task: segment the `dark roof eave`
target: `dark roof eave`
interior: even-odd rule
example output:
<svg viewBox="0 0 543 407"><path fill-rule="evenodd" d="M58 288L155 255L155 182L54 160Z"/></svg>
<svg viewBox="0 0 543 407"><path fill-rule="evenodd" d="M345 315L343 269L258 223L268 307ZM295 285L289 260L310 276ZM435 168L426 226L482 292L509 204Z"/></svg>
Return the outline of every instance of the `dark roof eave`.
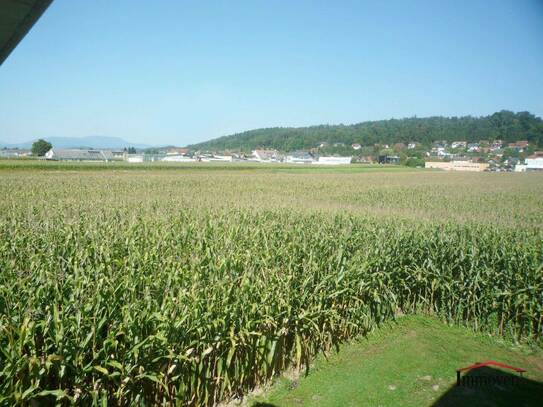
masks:
<svg viewBox="0 0 543 407"><path fill-rule="evenodd" d="M0 64L1 66L13 50L41 16L52 2L54 0L35 0L31 2L27 1L22 2L10 1L5 5L0 7L0 25L9 27L0 37ZM10 24L9 18L10 12L14 7L27 7L26 11L18 21L14 25Z"/></svg>

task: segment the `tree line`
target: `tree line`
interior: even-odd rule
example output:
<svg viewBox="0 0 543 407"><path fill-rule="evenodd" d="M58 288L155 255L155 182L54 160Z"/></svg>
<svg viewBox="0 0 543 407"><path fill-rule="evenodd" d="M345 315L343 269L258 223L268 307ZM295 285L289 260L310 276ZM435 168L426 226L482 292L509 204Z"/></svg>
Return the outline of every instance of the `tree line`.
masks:
<svg viewBox="0 0 543 407"><path fill-rule="evenodd" d="M356 143L366 146L401 143L417 142L427 146L437 140L477 142L481 140L502 140L505 144L527 139L532 146L543 146L543 119L528 112L515 112L504 110L491 115L479 117L470 116L454 117L444 117L440 116L424 118L417 117L364 122L351 125L322 125L296 128L282 127L257 129L235 134L188 146L192 150L221 151L226 150L247 152L257 148L270 148L284 151L305 150L316 147L321 143L342 143L347 146Z"/></svg>

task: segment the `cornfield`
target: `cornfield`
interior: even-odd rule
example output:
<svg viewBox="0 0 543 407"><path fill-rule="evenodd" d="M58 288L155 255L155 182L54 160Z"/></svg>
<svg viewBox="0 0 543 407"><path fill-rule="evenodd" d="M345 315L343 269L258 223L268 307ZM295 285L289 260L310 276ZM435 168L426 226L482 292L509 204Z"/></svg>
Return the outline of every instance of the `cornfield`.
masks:
<svg viewBox="0 0 543 407"><path fill-rule="evenodd" d="M448 322L466 325L489 333L541 342L543 335L543 245L542 216L543 179L537 175L399 173L395 174L262 174L257 171L177 173L53 172L5 170L1 175L0 228L0 404L51 402L67 404L209 405L247 392L290 366L307 366L314 355L334 349L344 341L364 334L400 313L431 313Z"/></svg>

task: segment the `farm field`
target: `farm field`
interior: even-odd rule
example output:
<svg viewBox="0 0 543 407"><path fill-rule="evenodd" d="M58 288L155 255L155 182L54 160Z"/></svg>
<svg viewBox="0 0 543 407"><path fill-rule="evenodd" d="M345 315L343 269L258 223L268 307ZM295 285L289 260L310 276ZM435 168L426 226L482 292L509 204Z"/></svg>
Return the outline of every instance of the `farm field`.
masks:
<svg viewBox="0 0 543 407"><path fill-rule="evenodd" d="M543 321L543 176L539 174L452 173L368 167L318 168L250 166L162 166L52 165L9 161L0 165L0 404L53 400L82 403L191 404L204 405L242 395L290 367L301 367L348 340L361 337L402 314L432 314L434 318L509 340L541 344Z"/></svg>

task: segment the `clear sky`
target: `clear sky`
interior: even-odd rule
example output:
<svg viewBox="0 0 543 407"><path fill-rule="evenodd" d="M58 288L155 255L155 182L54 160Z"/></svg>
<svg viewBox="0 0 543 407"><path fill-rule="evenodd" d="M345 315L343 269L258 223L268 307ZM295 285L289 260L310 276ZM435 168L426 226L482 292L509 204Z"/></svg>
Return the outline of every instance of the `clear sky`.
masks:
<svg viewBox="0 0 543 407"><path fill-rule="evenodd" d="M379 119L437 115L485 115L501 109L524 110L543 116L543 0L397 1L242 1L56 0L0 68L0 141L11 143L52 136L77 137L93 135L118 136L135 143L183 145L258 127L348 123Z"/></svg>

